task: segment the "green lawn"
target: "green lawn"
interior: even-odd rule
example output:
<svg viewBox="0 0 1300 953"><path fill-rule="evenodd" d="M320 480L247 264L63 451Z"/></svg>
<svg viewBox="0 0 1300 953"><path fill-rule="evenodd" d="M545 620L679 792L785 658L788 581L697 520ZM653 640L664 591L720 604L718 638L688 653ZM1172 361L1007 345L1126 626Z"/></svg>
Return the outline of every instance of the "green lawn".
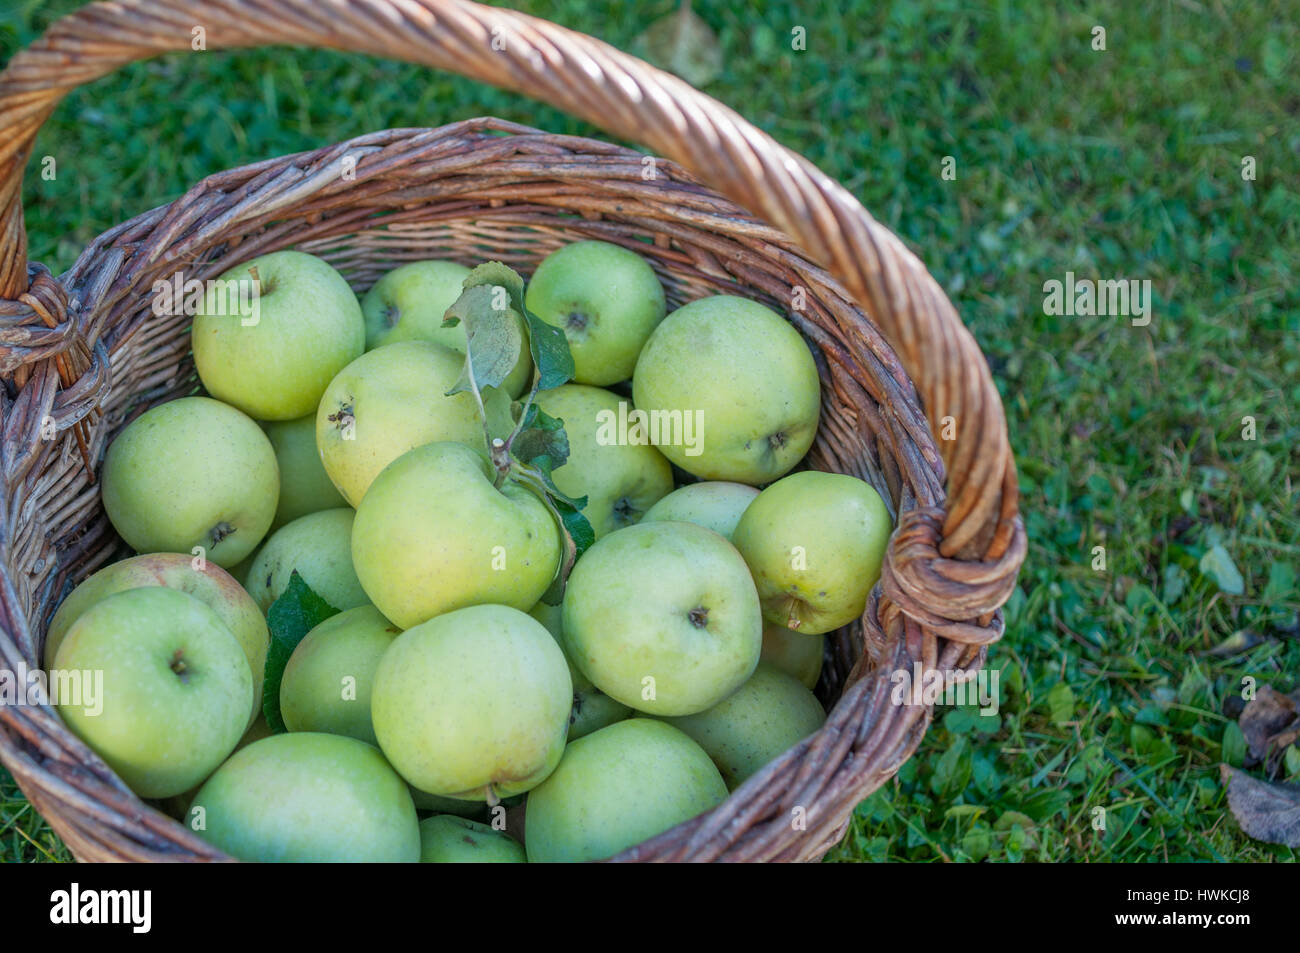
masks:
<svg viewBox="0 0 1300 953"><path fill-rule="evenodd" d="M1002 671L1002 713L985 719L967 710L941 711L921 750L895 781L862 804L834 860L1295 860L1296 851L1249 840L1229 815L1217 764L1241 757L1225 706L1247 676L1291 691L1300 665L1300 505L1300 343L1300 80L1300 26L1290 1L1222 4L1208 0L1094 3L980 0L844 0L835 14L775 1L759 5L699 0L694 7L720 34L725 68L707 90L836 177L923 256L984 346L1006 401L1032 547L990 664ZM326 52L182 54L138 65L70 96L41 135L36 154L57 156L56 182L29 175L26 194L32 258L62 272L96 233L179 194L203 174L393 126L430 126L485 113L565 132L598 134L542 105L416 68ZM1045 316L1042 283L1071 271L1080 277L1150 279L1155 301L1150 326L1134 328L1126 318ZM674 2L526 2L523 7L626 48ZM39 860L69 856L0 772L0 860ZM6 57L73 2L21 3L0 22L0 55ZM1241 572L1240 588L1228 566L1199 568L1217 546ZM789 49L792 26L807 28L807 51ZM1106 51L1091 49L1093 25L1106 27ZM955 182L939 175L946 155L956 158ZM1255 157L1256 180L1243 181L1242 157ZM1105 546L1106 571L1092 569L1094 546ZM1246 415L1257 420L1256 440L1241 437ZM1106 808L1106 830L1093 830L1096 807Z"/></svg>

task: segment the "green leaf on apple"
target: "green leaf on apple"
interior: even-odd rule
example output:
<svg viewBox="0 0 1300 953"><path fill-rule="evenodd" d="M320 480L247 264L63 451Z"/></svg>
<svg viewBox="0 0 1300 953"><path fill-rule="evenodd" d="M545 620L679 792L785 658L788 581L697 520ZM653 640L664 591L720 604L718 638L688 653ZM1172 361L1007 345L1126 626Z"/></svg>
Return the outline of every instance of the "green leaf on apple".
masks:
<svg viewBox="0 0 1300 953"><path fill-rule="evenodd" d="M565 530L573 541L576 548L575 559L588 549L595 542L594 531L586 517L576 508L560 500L557 504ZM582 501L585 506L586 497L582 497Z"/></svg>
<svg viewBox="0 0 1300 953"><path fill-rule="evenodd" d="M517 434L511 444L511 451L522 463L534 465L549 478L553 470L565 464L570 451L567 435L563 427L563 420L549 416L535 404L530 404L525 412Z"/></svg>
<svg viewBox="0 0 1300 953"><path fill-rule="evenodd" d="M515 311L524 316L528 329L530 351L537 374L534 391L553 389L571 380L576 369L563 329L544 322L525 307L525 283L518 273L500 261L489 261L474 268L462 284L467 290L477 286L499 286L505 289Z"/></svg>
<svg viewBox="0 0 1300 953"><path fill-rule="evenodd" d="M467 390L475 394L482 410L481 388L500 385L519 361L523 337L511 311L524 315L535 369L532 388L515 414L519 417L511 434L504 441L487 432L487 441L498 488L507 477L530 489L549 509L563 538L564 558L547 596L553 605L560 597L576 559L594 542L594 531L582 511L588 498L572 498L559 491L552 478L552 471L567 462L570 445L561 420L548 416L533 402L539 391L560 386L574 377L574 363L564 331L538 319L524 306L525 284L521 276L502 262L490 261L475 267L463 282L464 292L445 314L444 327L465 321L467 334L467 354L463 375L449 394Z"/></svg>
<svg viewBox="0 0 1300 953"><path fill-rule="evenodd" d="M569 454L568 438L563 428L563 420L549 416L535 404L528 404L510 446L511 470L522 483L531 488L548 507L561 532L564 555L554 581L541 600L553 606L560 601L569 574L575 562L594 542L594 530L582 511L589 500L586 496L572 498L560 491L553 481L552 471L566 462Z"/></svg>
<svg viewBox="0 0 1300 953"><path fill-rule="evenodd" d="M560 567L552 584L542 596L541 601L549 605L558 605L562 600L569 575L576 561L595 541L594 531L589 522L580 510L557 496L551 499L549 503L559 522L564 552ZM582 506L587 501L584 496Z"/></svg>
<svg viewBox="0 0 1300 953"><path fill-rule="evenodd" d="M523 346L522 329L513 317L506 289L500 285L477 285L466 289L445 313L443 326L447 327L463 321L466 329L466 366L460 378L446 395L490 387L501 387L518 362Z"/></svg>
<svg viewBox="0 0 1300 953"><path fill-rule="evenodd" d="M508 292L511 306L522 313L523 307L525 283L522 277L514 270L500 261L489 261L480 264L471 270L462 283L462 287L467 290L480 286L501 286Z"/></svg>
<svg viewBox="0 0 1300 953"><path fill-rule="evenodd" d="M531 353L538 376L536 390L546 390L558 387L572 379L576 368L563 329L544 322L529 311L523 310L523 314L528 325Z"/></svg>
<svg viewBox="0 0 1300 953"><path fill-rule="evenodd" d="M340 611L316 594L297 572L293 570L288 586L269 608L267 618L270 635L270 643L264 670L263 711L272 733L281 733L286 730L280 711L280 688L285 668L295 648L310 631L322 622Z"/></svg>

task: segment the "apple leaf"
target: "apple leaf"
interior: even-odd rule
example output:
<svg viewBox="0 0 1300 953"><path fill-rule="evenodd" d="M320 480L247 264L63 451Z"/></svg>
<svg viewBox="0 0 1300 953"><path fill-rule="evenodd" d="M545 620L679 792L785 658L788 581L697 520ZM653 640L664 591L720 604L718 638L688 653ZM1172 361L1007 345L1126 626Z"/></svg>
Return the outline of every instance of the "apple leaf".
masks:
<svg viewBox="0 0 1300 953"><path fill-rule="evenodd" d="M569 497L554 484L552 472L566 463L569 453L569 442L561 419L551 417L534 404L529 404L518 432L511 443L510 450L516 461L527 470L535 470L542 487L549 496L565 503L574 510L584 510L588 497Z"/></svg>
<svg viewBox="0 0 1300 953"><path fill-rule="evenodd" d="M465 279L462 286L467 290L476 287L487 286L504 288L515 311L523 316L528 330L530 352L537 374L534 390L554 389L572 379L575 369L567 339L562 330L539 319L525 307L525 282L518 273L502 262L490 260L475 267Z"/></svg>
<svg viewBox="0 0 1300 953"><path fill-rule="evenodd" d="M534 465L549 477L553 470L564 465L568 458L570 450L567 434L563 428L563 420L551 417L534 404L529 404L519 427L518 433L511 444L511 450L521 462Z"/></svg>
<svg viewBox="0 0 1300 953"><path fill-rule="evenodd" d="M560 512L562 522L566 531L575 544L574 560L588 549L595 542L594 531L586 517L579 511L585 504L587 497L580 498L582 503L579 507L570 506L563 500L557 501L557 508Z"/></svg>
<svg viewBox="0 0 1300 953"><path fill-rule="evenodd" d="M529 329L531 355L538 375L536 390L555 389L573 378L575 367L567 339L562 330L541 320L525 309L524 314Z"/></svg>
<svg viewBox="0 0 1300 953"><path fill-rule="evenodd" d="M523 346L523 333L517 314L511 306L508 292L503 286L483 284L467 288L445 314L443 326L453 326L459 322L465 323L467 339L465 368L456 384L446 392L448 396L464 391L501 386L518 362Z"/></svg>
<svg viewBox="0 0 1300 953"><path fill-rule="evenodd" d="M488 261L473 268L463 282L462 287L466 290L476 287L487 286L499 286L505 289L509 297L511 306L521 313L524 309L524 281L518 273L500 261Z"/></svg>
<svg viewBox="0 0 1300 953"><path fill-rule="evenodd" d="M263 712L273 734L286 731L280 710L280 688L285 668L295 648L308 633L323 621L340 612L313 591L297 572L293 570L288 586L269 608L267 618L270 631L270 644L264 669Z"/></svg>
<svg viewBox="0 0 1300 953"><path fill-rule="evenodd" d="M510 470L519 483L528 488L543 502L555 520L560 531L563 553L560 566L550 587L542 597L542 601L552 605L558 604L575 561L595 542L594 531L581 510L587 504L587 496L571 499L556 488L549 473L532 463L525 463L514 457Z"/></svg>
<svg viewBox="0 0 1300 953"><path fill-rule="evenodd" d="M576 561L595 541L594 531L585 516L576 508L561 498L551 498L550 505L560 524L564 552L559 569L550 587L541 597L541 601L549 605L558 605L562 600L567 580ZM584 496L582 506L587 500Z"/></svg>

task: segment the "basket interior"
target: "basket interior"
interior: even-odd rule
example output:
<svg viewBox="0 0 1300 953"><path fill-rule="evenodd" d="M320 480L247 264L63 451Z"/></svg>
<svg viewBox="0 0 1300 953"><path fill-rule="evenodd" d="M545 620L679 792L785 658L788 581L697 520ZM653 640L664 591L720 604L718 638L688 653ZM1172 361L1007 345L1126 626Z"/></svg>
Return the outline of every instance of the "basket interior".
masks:
<svg viewBox="0 0 1300 953"><path fill-rule="evenodd" d="M91 451L97 461L117 430L144 409L200 388L189 353L189 317L153 313L151 288L157 280L210 278L253 256L290 246L322 256L340 269L357 293L364 293L384 272L404 262L439 257L469 265L500 259L528 276L546 254L575 239L601 239L629 247L648 260L664 284L670 308L702 296L724 292L758 299L792 321L813 347L823 382L823 423L806 465L860 476L878 489L895 516L900 510L941 501L941 464L910 382L874 326L830 276L807 260L778 232L703 187L674 165L604 143L536 132L489 120L475 120L435 130L388 130L312 153L283 158L210 177L173 204L155 209L100 236L61 279L92 344L103 343L111 361L111 383L98 397L102 416L92 427ZM125 551L99 506L96 486L86 484L74 443L65 436L49 447L11 506L26 511L8 553L33 632L33 662L40 657L45 624L71 586ZM819 694L830 707L862 650L859 623L831 634ZM352 179L340 173L355 161Z"/></svg>

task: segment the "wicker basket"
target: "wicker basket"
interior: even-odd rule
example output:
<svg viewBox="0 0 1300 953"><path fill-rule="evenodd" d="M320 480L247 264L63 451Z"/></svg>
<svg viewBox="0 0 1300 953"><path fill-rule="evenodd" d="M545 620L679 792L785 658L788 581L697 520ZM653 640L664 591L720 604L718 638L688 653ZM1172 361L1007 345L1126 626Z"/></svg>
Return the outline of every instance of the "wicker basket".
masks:
<svg viewBox="0 0 1300 953"><path fill-rule="evenodd" d="M819 858L841 837L855 804L890 778L917 747L931 716L929 707L893 704L890 672L915 665L973 674L1002 629L1000 612L1026 551L1002 406L982 356L942 291L917 259L838 185L729 110L680 81L598 41L520 14L453 0L121 0L92 5L60 21L0 74L0 471L0 669L38 668L47 620L70 587L123 550L101 508L94 472L107 444L124 423L148 407L196 390L186 317L153 315L149 295L155 279L211 277L257 254L294 246L333 261L360 293L397 262L426 258L501 259L527 272L560 244L587 237L617 242L647 257L664 283L671 306L718 291L763 297L803 332L817 356L823 384L823 422L808 465L858 475L879 489L897 520L882 578L861 621L832 635L819 694L831 709L824 728L751 778L719 807L619 855L617 861L808 860ZM22 175L38 128L68 91L129 62L191 46L193 27L204 26L209 49L279 44L340 48L427 64L532 95L654 150L654 162L624 148L480 118L436 129L392 130L210 176L182 197L98 236L64 276L27 262L21 202ZM0 707L0 757L30 800L81 860L218 860L226 857L132 794L47 706Z"/></svg>

